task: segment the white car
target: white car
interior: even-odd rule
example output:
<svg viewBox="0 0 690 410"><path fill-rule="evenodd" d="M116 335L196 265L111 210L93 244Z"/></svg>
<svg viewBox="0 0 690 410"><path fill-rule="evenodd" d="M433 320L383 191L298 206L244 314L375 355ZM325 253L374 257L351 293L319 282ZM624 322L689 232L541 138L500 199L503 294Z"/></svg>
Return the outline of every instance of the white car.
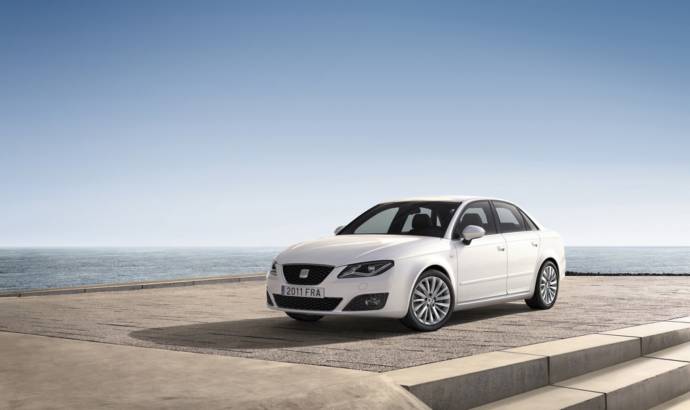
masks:
<svg viewBox="0 0 690 410"><path fill-rule="evenodd" d="M534 309L550 309L556 301L560 284L566 269L563 242L556 232L547 229L519 207L504 200L479 197L453 197L416 198L379 204L368 210L347 225L336 229L335 236L293 245L276 257L267 275L267 306L284 312L298 321L317 321L325 315L340 315L396 318L412 329L423 331L437 330L447 322L453 311L521 299Z"/></svg>

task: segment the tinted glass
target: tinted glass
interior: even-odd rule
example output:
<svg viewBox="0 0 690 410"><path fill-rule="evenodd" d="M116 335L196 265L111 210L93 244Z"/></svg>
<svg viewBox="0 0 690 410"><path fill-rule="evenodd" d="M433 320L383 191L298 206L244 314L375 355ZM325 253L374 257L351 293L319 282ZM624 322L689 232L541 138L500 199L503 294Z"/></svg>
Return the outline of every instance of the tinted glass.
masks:
<svg viewBox="0 0 690 410"><path fill-rule="evenodd" d="M522 216L517 208L509 204L501 202L494 202L495 207L498 219L499 226L502 233L506 233L524 231L525 229L523 222Z"/></svg>
<svg viewBox="0 0 690 410"><path fill-rule="evenodd" d="M381 204L374 207L357 218L340 231L338 235L357 234L386 234L409 235L442 237L445 233L456 210L460 204L451 202L404 202Z"/></svg>
<svg viewBox="0 0 690 410"><path fill-rule="evenodd" d="M457 227L455 232L459 234L463 231L466 226L473 225L480 226L485 230L487 235L496 233L493 215L488 201L480 201L478 202L474 202L468 205L463 211L463 213L458 221Z"/></svg>
<svg viewBox="0 0 690 410"><path fill-rule="evenodd" d="M523 212L525 211L520 211L526 226L526 230L536 231L539 230L535 223Z"/></svg>
<svg viewBox="0 0 690 410"><path fill-rule="evenodd" d="M354 232L356 234L374 234L383 232L387 232L399 210L398 206L390 208L383 209L373 215L356 228Z"/></svg>

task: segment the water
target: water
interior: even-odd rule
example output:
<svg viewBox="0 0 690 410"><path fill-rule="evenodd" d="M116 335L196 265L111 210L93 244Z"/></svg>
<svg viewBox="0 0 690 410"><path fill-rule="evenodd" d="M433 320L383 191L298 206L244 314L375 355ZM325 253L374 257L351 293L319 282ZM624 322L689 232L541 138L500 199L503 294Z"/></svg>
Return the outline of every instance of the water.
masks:
<svg viewBox="0 0 690 410"><path fill-rule="evenodd" d="M690 274L690 247L570 247L566 248L567 266L568 271L591 273L628 273L639 274L643 273L656 274L664 273L675 274Z"/></svg>
<svg viewBox="0 0 690 410"><path fill-rule="evenodd" d="M0 291L64 287L110 283L120 283L136 281L144 281L266 272L273 258L282 249L274 248L0 248Z"/></svg>
<svg viewBox="0 0 690 410"><path fill-rule="evenodd" d="M0 291L64 287L109 283L116 283L198 277L265 272L273 257L282 250L278 248L13 248L1 248L0 253ZM569 271L596 273L690 273L690 247L628 247L571 247L566 249Z"/></svg>

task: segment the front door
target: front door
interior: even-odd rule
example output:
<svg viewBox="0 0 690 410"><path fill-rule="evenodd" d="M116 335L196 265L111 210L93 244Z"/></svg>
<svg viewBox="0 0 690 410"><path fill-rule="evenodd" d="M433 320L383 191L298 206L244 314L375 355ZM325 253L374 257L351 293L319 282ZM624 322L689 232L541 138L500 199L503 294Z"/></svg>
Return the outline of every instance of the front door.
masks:
<svg viewBox="0 0 690 410"><path fill-rule="evenodd" d="M469 204L464 208L453 232L460 234L467 225L476 225L482 227L486 232L486 236L474 240L469 244L464 244L462 240L455 241L458 269L458 278L459 290L457 299L460 303L500 296L506 295L507 254L505 240L502 235L497 233L493 214L488 201L477 201Z"/></svg>

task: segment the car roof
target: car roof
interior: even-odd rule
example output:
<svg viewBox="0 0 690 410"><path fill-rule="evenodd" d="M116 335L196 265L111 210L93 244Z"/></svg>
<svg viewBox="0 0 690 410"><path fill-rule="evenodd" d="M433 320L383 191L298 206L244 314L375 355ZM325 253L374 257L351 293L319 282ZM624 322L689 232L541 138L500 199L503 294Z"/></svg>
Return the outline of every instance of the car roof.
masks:
<svg viewBox="0 0 690 410"><path fill-rule="evenodd" d="M429 201L452 202L463 202L471 200L502 200L502 199L480 196L458 195L445 195L443 196L433 196L415 197L399 199L385 202L400 202L423 201Z"/></svg>

